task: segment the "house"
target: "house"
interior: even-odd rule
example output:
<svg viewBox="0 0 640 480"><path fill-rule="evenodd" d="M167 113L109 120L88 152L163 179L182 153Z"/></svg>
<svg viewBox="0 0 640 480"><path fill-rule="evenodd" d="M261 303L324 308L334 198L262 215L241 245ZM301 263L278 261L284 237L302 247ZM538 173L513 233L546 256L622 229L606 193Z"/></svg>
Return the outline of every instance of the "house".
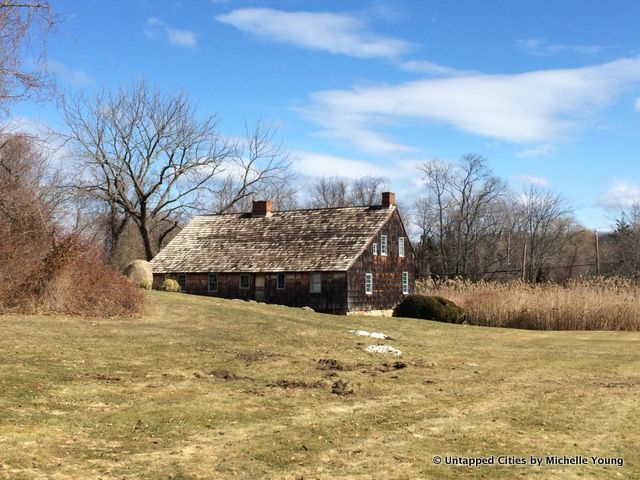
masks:
<svg viewBox="0 0 640 480"><path fill-rule="evenodd" d="M152 261L154 287L158 288L166 278L176 279L185 293L242 299L293 306L308 306L319 312L341 313L392 308L414 289L414 252L395 203L395 193L384 192L381 205L351 207L272 211L271 201L254 201L252 213L208 215L196 216Z"/></svg>

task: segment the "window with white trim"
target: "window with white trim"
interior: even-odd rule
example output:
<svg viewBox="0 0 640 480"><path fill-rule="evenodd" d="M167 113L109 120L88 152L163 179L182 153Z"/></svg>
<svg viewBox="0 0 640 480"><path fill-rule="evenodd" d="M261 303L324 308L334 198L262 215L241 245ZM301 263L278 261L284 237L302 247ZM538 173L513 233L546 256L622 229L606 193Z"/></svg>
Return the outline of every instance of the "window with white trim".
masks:
<svg viewBox="0 0 640 480"><path fill-rule="evenodd" d="M239 281L239 288L242 289L249 289L250 287L250 275L248 274L240 274Z"/></svg>
<svg viewBox="0 0 640 480"><path fill-rule="evenodd" d="M404 237L399 237L398 241L399 241L398 247L399 245L399 257L404 257L405 255L405 248Z"/></svg>
<svg viewBox="0 0 640 480"><path fill-rule="evenodd" d="M366 273L365 276L365 293L370 296L373 292L373 278L371 273Z"/></svg>
<svg viewBox="0 0 640 480"><path fill-rule="evenodd" d="M321 274L318 272L314 272L310 273L310 293L321 293Z"/></svg>
<svg viewBox="0 0 640 480"><path fill-rule="evenodd" d="M381 235L380 240L380 254L383 256L387 256L387 235Z"/></svg>
<svg viewBox="0 0 640 480"><path fill-rule="evenodd" d="M177 277L177 281L180 287L180 291L182 292L186 292L186 275L184 274L179 274Z"/></svg>
<svg viewBox="0 0 640 480"><path fill-rule="evenodd" d="M283 273L278 273L277 276L277 288L278 290L282 290L285 289L285 274Z"/></svg>
<svg viewBox="0 0 640 480"><path fill-rule="evenodd" d="M218 290L218 274L216 273L209 273L208 276L208 292L217 292Z"/></svg>
<svg viewBox="0 0 640 480"><path fill-rule="evenodd" d="M378 246L377 242L374 242L372 245L372 254L375 256L379 255L378 254Z"/></svg>
<svg viewBox="0 0 640 480"><path fill-rule="evenodd" d="M408 272L402 272L402 293L405 294L409 294L409 276Z"/></svg>

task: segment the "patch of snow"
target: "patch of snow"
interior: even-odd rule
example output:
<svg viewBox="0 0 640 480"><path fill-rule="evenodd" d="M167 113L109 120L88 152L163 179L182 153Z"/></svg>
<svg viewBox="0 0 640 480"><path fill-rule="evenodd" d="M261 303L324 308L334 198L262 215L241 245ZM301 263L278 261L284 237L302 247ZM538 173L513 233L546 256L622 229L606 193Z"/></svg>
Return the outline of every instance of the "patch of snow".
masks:
<svg viewBox="0 0 640 480"><path fill-rule="evenodd" d="M402 352L388 345L371 345L365 348L366 351L372 353L383 353L390 354L396 356L400 356Z"/></svg>
<svg viewBox="0 0 640 480"><path fill-rule="evenodd" d="M388 336L383 333L379 332L369 332L365 330L350 330L347 332L352 333L353 333L360 336L366 336L379 339L385 339L389 338Z"/></svg>

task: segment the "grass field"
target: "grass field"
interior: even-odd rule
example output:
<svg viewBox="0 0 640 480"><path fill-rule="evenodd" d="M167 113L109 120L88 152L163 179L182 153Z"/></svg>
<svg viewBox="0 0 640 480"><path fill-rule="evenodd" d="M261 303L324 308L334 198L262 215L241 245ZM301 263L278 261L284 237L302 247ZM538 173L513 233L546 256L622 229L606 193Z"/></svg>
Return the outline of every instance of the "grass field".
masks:
<svg viewBox="0 0 640 480"><path fill-rule="evenodd" d="M640 478L640 332L543 332L451 325L409 319L331 316L290 308L150 291L144 316L133 319L93 319L51 316L0 316L0 478L15 479L157 479L281 479L384 478L388 479L519 478ZM434 455L467 456L509 455L513 456L584 455L589 465L557 466L491 466L477 467L434 465ZM366 353L363 348L379 341L347 332L356 328L384 332L393 338L383 341L402 351L401 357ZM590 456L624 457L624 466L595 466Z"/></svg>

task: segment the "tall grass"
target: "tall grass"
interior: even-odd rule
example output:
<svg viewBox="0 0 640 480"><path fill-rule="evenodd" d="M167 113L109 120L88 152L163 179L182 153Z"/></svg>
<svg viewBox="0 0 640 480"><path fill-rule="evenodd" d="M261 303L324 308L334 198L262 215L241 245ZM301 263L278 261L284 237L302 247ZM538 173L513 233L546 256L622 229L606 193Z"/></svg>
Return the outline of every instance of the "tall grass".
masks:
<svg viewBox="0 0 640 480"><path fill-rule="evenodd" d="M630 280L619 278L594 278L570 281L563 285L552 283L530 284L518 281L506 283L482 282L471 282L460 280L449 280L438 282L429 280L417 283L417 292L427 295L439 295L455 302L466 310L466 322L475 325L542 330L623 330L636 331L640 330L640 285Z"/></svg>

